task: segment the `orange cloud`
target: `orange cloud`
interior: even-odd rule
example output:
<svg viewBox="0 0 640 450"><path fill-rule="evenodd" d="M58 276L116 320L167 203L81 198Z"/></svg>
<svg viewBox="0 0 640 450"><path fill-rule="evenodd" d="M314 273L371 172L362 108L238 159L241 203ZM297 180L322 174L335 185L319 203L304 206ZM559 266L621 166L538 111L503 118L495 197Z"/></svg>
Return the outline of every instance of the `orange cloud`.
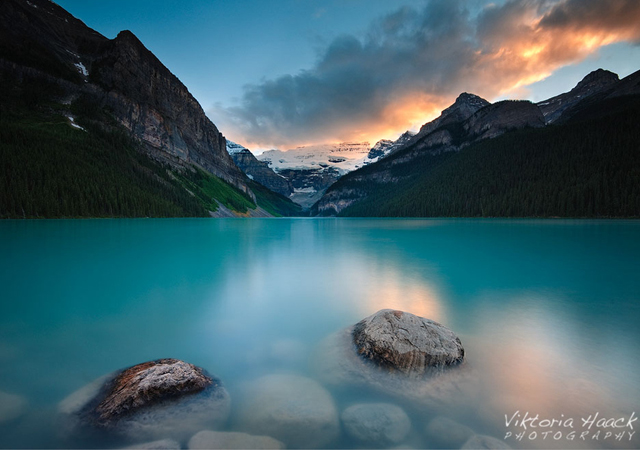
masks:
<svg viewBox="0 0 640 450"><path fill-rule="evenodd" d="M431 0L421 12L403 8L375 23L366 37L343 36L333 41L325 50L316 66L297 75L290 75L247 87L239 105L209 112L225 133L240 141L260 147L285 146L293 147L303 142L369 141L373 143L382 138L394 138L408 129L414 129L434 118L463 91L474 93L488 99L521 92L524 87L548 77L558 68L581 61L602 47L617 42L640 42L640 0L509 0L499 5L489 4L474 16L463 0Z"/></svg>

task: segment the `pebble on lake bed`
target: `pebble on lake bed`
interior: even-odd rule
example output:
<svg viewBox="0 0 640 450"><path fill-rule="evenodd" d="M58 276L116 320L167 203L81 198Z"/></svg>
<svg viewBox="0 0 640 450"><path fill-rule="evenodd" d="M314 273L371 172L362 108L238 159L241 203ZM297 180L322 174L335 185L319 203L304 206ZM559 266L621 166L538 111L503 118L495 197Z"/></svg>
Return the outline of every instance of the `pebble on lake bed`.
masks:
<svg viewBox="0 0 640 450"><path fill-rule="evenodd" d="M121 450L181 450L181 445L177 441L170 439L161 440L139 444L127 447Z"/></svg>
<svg viewBox="0 0 640 450"><path fill-rule="evenodd" d="M438 416L431 420L428 424L425 430L430 442L434 444L438 448L459 448L475 433L471 428L446 417Z"/></svg>
<svg viewBox="0 0 640 450"><path fill-rule="evenodd" d="M216 449L284 449L285 447L283 443L275 439L268 436L258 436L245 433L235 432L220 432L205 430L193 436L189 441L188 448L192 450L203 449L211 450Z"/></svg>
<svg viewBox="0 0 640 450"><path fill-rule="evenodd" d="M26 399L21 396L0 391L0 424L17 418L21 416L26 412L28 403Z"/></svg>
<svg viewBox="0 0 640 450"><path fill-rule="evenodd" d="M339 425L337 408L331 394L314 380L296 375L268 375L253 382L244 394L244 399L239 409L239 428L251 433L272 436L292 448L319 448L331 443L339 435Z"/></svg>
<svg viewBox="0 0 640 450"><path fill-rule="evenodd" d="M382 403L371 403L369 404L359 404L353 405L344 410L341 416L341 420L346 433L351 437L361 442L378 445L398 444L404 440L408 434L411 428L411 423L409 418L402 408L392 404Z"/></svg>
<svg viewBox="0 0 640 450"><path fill-rule="evenodd" d="M510 450L511 448L505 442L498 439L490 436L480 435L474 435L466 441L466 443L460 449L471 450L485 449L488 450Z"/></svg>

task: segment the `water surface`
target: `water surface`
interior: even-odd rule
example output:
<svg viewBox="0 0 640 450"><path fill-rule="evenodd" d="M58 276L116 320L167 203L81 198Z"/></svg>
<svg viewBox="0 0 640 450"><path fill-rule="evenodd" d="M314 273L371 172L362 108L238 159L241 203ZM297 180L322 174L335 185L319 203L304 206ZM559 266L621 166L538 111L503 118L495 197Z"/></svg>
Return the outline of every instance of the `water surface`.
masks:
<svg viewBox="0 0 640 450"><path fill-rule="evenodd" d="M594 413L622 416L639 410L640 326L640 221L505 220L263 219L119 220L3 221L0 225L0 390L25 397L30 405L23 416L0 424L0 447L53 448L73 445L60 439L55 430L55 405L70 393L105 373L157 358L179 358L203 367L223 379L233 397L242 395L242 386L265 374L286 372L315 377L311 362L317 344L327 336L383 308L399 309L438 321L458 333L467 351L467 358L482 386L463 409L446 411L447 415L474 428L477 432L503 438L506 430L504 415L527 411L551 418L562 415L578 418ZM640 436L628 441L546 441L538 439L507 442L513 447L638 448ZM423 431L427 422L441 412L423 410L397 400L411 415L413 431L404 444L418 448L431 446ZM335 391L339 410L355 400ZM335 448L355 445L345 438L334 443Z"/></svg>

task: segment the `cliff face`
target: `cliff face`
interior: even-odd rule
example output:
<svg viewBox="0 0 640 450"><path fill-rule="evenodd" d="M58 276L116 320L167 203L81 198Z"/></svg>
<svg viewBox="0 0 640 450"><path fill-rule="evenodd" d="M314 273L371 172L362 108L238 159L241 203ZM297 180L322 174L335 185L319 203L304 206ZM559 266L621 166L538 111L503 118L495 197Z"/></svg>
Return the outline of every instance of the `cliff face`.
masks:
<svg viewBox="0 0 640 450"><path fill-rule="evenodd" d="M474 140L492 138L501 135L507 131L529 127L541 127L545 125L544 116L538 107L534 104L528 101L502 101L483 108L472 115L464 124L464 128Z"/></svg>
<svg viewBox="0 0 640 450"><path fill-rule="evenodd" d="M245 176L236 166L226 151L225 139L184 85L129 31L123 31L115 39L110 40L92 30L58 6L46 0L3 0L0 22L2 40L0 58L19 66L36 69L42 76L57 78L69 99L75 99L82 95L89 97L92 103L108 109L115 120L125 127L140 142L150 157L179 169L197 166L225 180L253 197L247 185Z"/></svg>
<svg viewBox="0 0 640 450"><path fill-rule="evenodd" d="M236 143L227 140L226 147L229 154L235 163L247 176L271 190L288 198L294 191L294 189L291 182L283 176L277 174L269 167L268 163L257 159L250 150Z"/></svg>

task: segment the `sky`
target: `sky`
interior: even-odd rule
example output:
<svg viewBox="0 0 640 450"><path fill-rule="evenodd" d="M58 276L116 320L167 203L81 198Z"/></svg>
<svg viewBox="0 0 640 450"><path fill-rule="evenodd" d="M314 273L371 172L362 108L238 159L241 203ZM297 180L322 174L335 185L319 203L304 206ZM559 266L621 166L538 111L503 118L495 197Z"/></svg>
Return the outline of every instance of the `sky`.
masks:
<svg viewBox="0 0 640 450"><path fill-rule="evenodd" d="M58 4L110 39L123 29L131 30L189 89L218 128L228 138L258 152L271 148L287 149L302 145L347 141L375 143L379 139L394 139L407 130L416 130L450 105L461 92L471 92L493 102L510 97L540 101L571 89L590 71L603 67L623 77L640 69L640 0L192 0L111 0L103 2L80 0L57 0Z"/></svg>

